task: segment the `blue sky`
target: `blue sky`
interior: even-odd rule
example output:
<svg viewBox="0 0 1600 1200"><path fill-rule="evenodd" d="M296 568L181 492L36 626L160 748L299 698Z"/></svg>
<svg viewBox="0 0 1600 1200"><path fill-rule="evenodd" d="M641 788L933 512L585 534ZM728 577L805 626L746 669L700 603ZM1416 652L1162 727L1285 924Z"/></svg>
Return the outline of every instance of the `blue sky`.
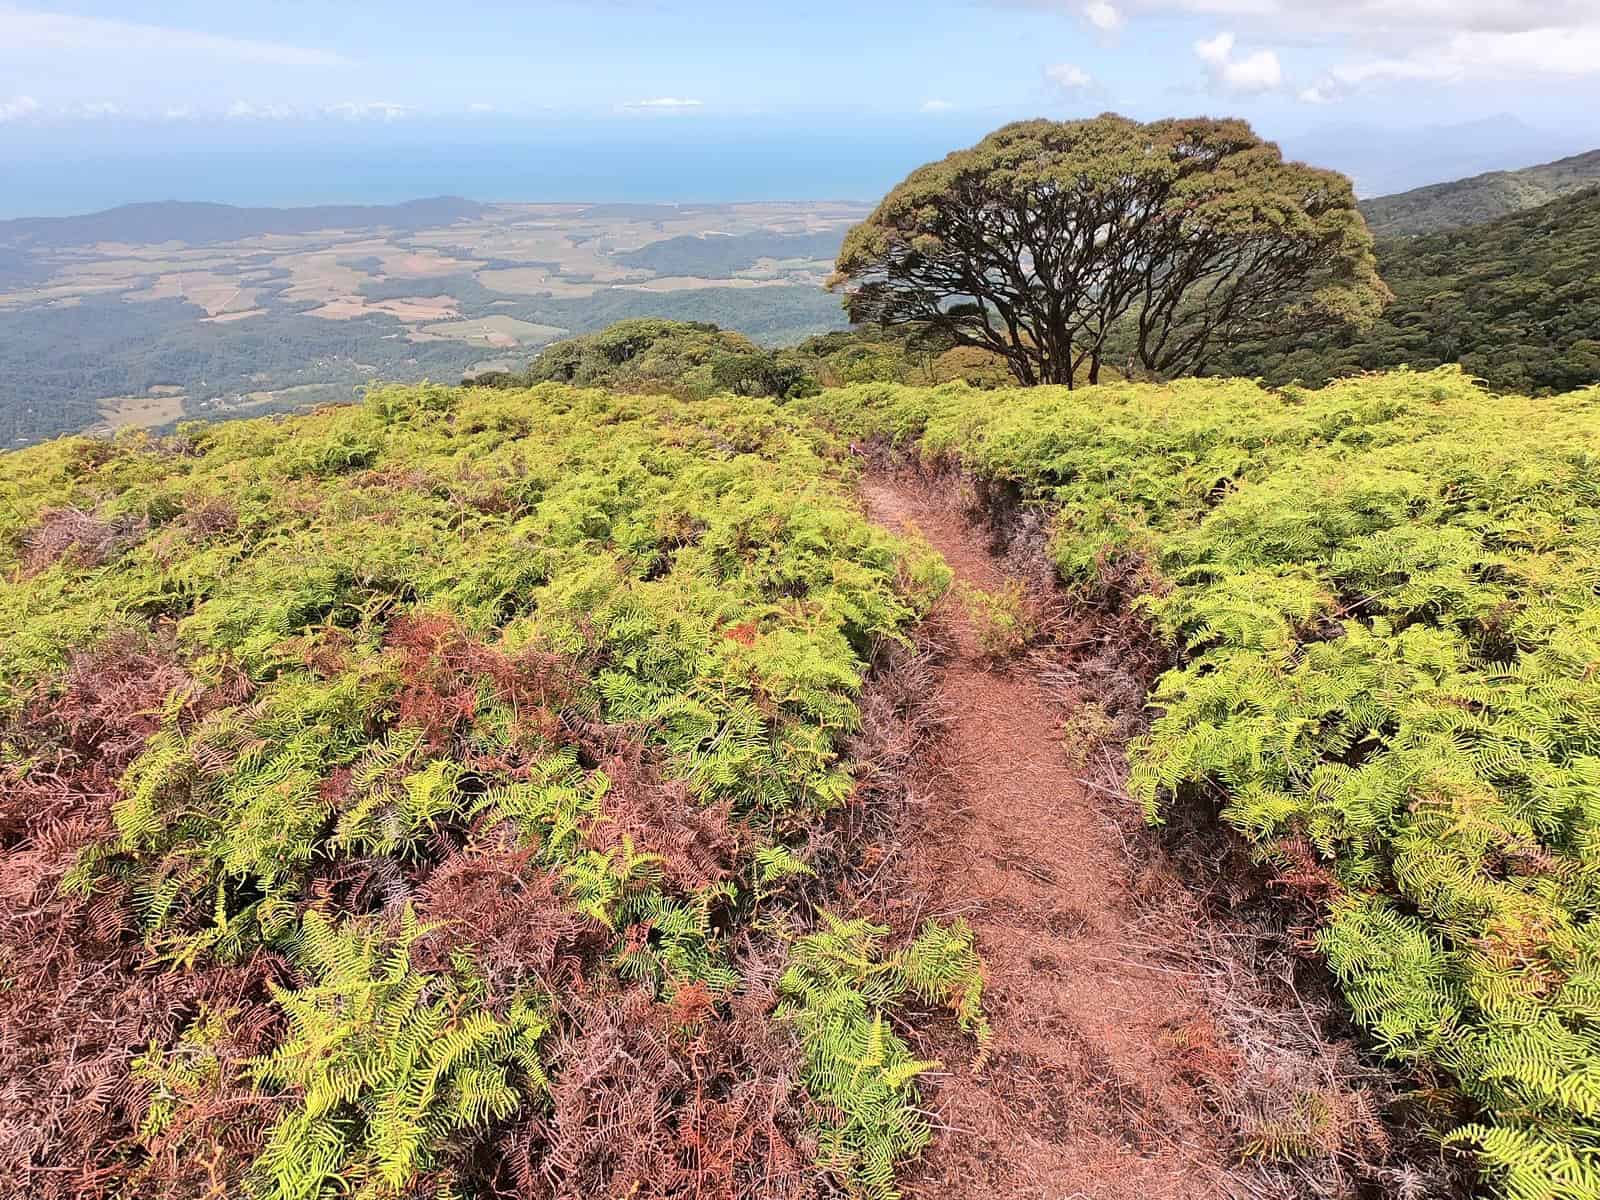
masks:
<svg viewBox="0 0 1600 1200"><path fill-rule="evenodd" d="M591 0L587 3L312 0L14 5L0 1L0 156L48 165L48 154L168 154L187 149L517 140L715 144L720 139L875 135L911 145L961 144L1006 119L1116 111L1143 117L1204 112L1244 114L1271 136L1316 147L1353 129L1416 130L1505 114L1550 137L1527 149L1532 162L1550 145L1583 148L1600 107L1600 3L1595 0L814 0L784 4L726 0Z"/></svg>

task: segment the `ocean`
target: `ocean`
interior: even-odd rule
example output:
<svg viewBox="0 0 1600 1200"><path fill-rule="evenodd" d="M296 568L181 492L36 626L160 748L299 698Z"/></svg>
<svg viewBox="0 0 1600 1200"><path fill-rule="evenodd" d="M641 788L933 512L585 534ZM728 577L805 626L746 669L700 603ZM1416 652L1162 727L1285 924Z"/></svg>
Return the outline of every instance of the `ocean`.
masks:
<svg viewBox="0 0 1600 1200"><path fill-rule="evenodd" d="M0 218L65 215L96 211L127 203L178 199L269 206L339 203L392 203L445 193L482 201L732 202L766 200L875 200L918 165L978 138L983 130L852 130L713 133L699 138L688 130L622 136L608 128L590 137L575 129L536 138L433 135L405 137L403 132L385 128L373 141L348 144L225 144L166 146L130 139L126 145L9 147L0 170Z"/></svg>

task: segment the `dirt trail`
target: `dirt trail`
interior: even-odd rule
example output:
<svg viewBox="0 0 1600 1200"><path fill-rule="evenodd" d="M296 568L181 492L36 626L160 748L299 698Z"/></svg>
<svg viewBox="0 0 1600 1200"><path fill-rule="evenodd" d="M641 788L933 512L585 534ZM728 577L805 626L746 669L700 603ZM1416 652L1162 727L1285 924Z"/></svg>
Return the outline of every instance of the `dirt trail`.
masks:
<svg viewBox="0 0 1600 1200"><path fill-rule="evenodd" d="M1204 1110L1204 1076L1193 1071L1194 1055L1217 1030L1183 965L1183 947L1162 943L1162 925L1140 920L1138 873L1110 807L1118 802L1084 784L1063 749L1062 710L1023 663L1002 671L985 667L963 618L955 619L955 647L940 675L941 700L949 721L940 754L940 784L928 788L916 833L917 880L931 912L944 918L963 916L973 925L986 964L988 1001L994 1033L989 1064L974 1075L953 1061L934 1098L944 1131L907 1187L908 1194L932 1199L1149 1200L1225 1196L1228 1156ZM862 489L870 518L897 533L913 526L944 556L961 582L991 591L1007 580L981 534L909 480L873 475Z"/></svg>

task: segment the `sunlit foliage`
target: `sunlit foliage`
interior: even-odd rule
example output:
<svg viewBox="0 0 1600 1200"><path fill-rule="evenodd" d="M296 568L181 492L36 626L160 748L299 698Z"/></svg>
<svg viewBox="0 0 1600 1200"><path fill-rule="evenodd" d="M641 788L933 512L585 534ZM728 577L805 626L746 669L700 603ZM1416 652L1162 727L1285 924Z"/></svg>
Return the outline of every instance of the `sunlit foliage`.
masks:
<svg viewBox="0 0 1600 1200"><path fill-rule="evenodd" d="M792 971L781 990L752 978L751 962L813 961L807 931L824 919L810 839L854 792L842 742L860 724L856 701L875 651L929 607L949 578L863 519L851 498L849 460L832 439L765 399L630 397L549 385L532 389L376 388L363 403L296 418L186 427L174 438L66 439L0 458L0 766L8 793L36 807L6 814L7 834L61 875L60 894L107 918L117 958L63 986L113 989L137 959L158 976L257 964L233 992L175 1014L119 1016L123 1049L106 1051L106 1094L131 1095L127 1120L87 1146L47 1129L21 1168L30 1194L162 1194L198 1170L208 1186L260 1197L475 1195L540 1179L556 1195L658 1186L657 1195L742 1194L779 1171L789 1195L807 1195L805 1150L844 1185L887 1196L895 1165L925 1144L911 1072L891 1068L884 1103L864 1111L829 1088L836 1036ZM931 928L903 952L876 951L899 986L864 989L853 1013L881 1031L902 991L950 1008L974 1034L982 1030L979 975L968 932ZM649 1080L565 1078L611 1057L607 1041L645 1036L664 1061ZM74 741L53 712L77 705L97 661L126 704L99 700L93 733ZM5 961L16 970L58 934L5 909ZM158 664L151 688L122 683L129 644ZM679 1175L641 1156L644 1146L679 1148ZM0 1055L16 1063L34 1032L14 1028ZM574 1115L583 1103L615 1114L596 1125ZM87 812L66 837L52 813Z"/></svg>
<svg viewBox="0 0 1600 1200"><path fill-rule="evenodd" d="M1573 1200L1600 1195L1600 523L1600 389L1541 399L1488 396L1456 370L1362 378L1313 393L1224 381L1003 393L863 387L825 394L806 405L851 436L884 436L1008 486L1055 512L1053 554L1067 583L1139 607L1170 647L1176 664L1151 695L1154 725L1131 749L1131 786L1156 821L1180 804L1209 804L1267 859L1309 843L1334 881L1317 943L1360 1023L1390 1058L1453 1084L1477 1116L1450 1133L1451 1143L1477 1147L1486 1176L1508 1197Z"/></svg>

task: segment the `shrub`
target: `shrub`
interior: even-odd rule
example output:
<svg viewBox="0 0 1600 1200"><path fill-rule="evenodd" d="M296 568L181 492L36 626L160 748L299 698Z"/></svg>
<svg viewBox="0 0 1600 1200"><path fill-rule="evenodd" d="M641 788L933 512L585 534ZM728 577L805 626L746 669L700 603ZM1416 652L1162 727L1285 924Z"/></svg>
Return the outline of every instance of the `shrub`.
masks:
<svg viewBox="0 0 1600 1200"><path fill-rule="evenodd" d="M856 1175L854 1159L813 1163L820 1126L795 1024L775 1015L783 931L813 921L814 829L856 789L844 752L871 657L928 609L941 578L925 554L866 524L855 504L845 454L813 425L763 397L679 400L542 386L530 389L374 388L365 403L294 418L187 427L180 440L61 441L0 457L0 645L0 823L13 879L0 893L1 1013L0 1076L43 1081L17 1091L22 1123L0 1132L0 1167L37 1195L445 1196L654 1188L657 1195L727 1194L765 1184L800 1197ZM970 946L894 961L907 989L980 1019L977 993L940 991L972 973ZM660 346L645 330L603 338L595 353L620 366ZM641 1084L615 1058L620 1043L649 1058L654 1075ZM914 1143L889 1139L874 1162L888 1172ZM915 1082L905 1077L894 1096L914 1116Z"/></svg>
<svg viewBox="0 0 1600 1200"><path fill-rule="evenodd" d="M1037 625L1028 596L1021 582L1009 579L997 590L991 591L964 584L959 590L960 599L980 653L986 658L997 661L1013 658L1022 653L1037 635Z"/></svg>

